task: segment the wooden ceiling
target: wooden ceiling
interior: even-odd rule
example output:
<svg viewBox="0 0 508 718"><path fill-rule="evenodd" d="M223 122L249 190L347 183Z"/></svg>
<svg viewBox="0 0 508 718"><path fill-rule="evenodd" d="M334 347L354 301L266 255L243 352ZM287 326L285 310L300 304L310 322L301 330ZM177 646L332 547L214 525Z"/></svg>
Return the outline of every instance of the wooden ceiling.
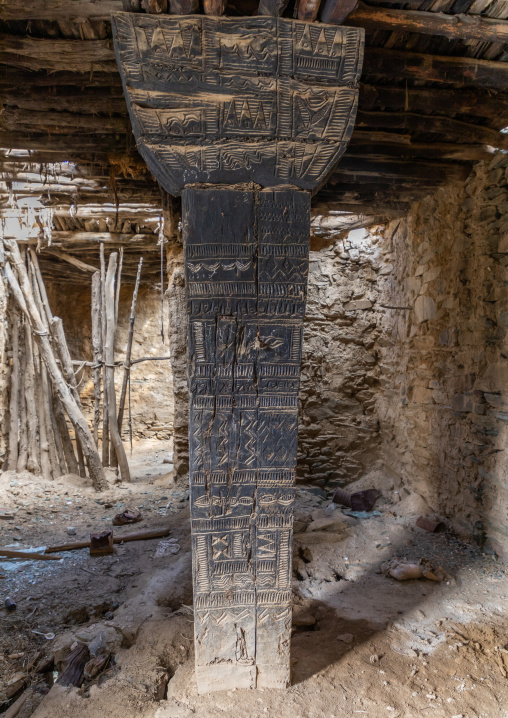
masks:
<svg viewBox="0 0 508 718"><path fill-rule="evenodd" d="M86 243L85 231L112 244L128 242L153 254L153 274L157 274L158 253L156 232L161 203L160 191L135 149L111 39L110 12L122 9L122 0L4 0L0 8L0 208L0 216L10 219L45 209L52 234L53 249L89 256L93 243ZM357 122L350 146L329 182L313 199L314 211L344 211L375 216L405 213L412 202L449 181L466 179L474 161L489 158L496 147L508 150L508 135L501 132L508 124L508 8L508 0L367 0L348 15L356 0L291 0L282 14L312 21L341 22L366 28L366 47ZM225 15L256 15L258 0L229 0ZM84 277L79 269L53 254L48 271ZM142 0L144 6L165 5L165 0ZM184 0L169 0L171 7L186 5ZM123 0L134 7L138 0ZM207 10L214 0L204 0Z"/></svg>

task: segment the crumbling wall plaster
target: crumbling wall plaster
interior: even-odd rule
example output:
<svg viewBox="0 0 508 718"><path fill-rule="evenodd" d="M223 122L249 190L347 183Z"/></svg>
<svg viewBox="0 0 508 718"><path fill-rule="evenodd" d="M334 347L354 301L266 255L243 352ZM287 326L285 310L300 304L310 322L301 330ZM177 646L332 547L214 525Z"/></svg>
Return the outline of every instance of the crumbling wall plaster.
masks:
<svg viewBox="0 0 508 718"><path fill-rule="evenodd" d="M414 207L409 217L388 224L381 247L385 266L392 265L393 271L381 277L377 287L388 308L381 316L381 334L378 340L380 390L376 405L380 423L381 448L385 466L397 473L408 488L422 495L433 509L445 517L462 536L491 544L497 552L508 556L508 466L506 450L508 435L508 228L508 157L499 153L489 165L478 164L466 182L443 188Z"/></svg>

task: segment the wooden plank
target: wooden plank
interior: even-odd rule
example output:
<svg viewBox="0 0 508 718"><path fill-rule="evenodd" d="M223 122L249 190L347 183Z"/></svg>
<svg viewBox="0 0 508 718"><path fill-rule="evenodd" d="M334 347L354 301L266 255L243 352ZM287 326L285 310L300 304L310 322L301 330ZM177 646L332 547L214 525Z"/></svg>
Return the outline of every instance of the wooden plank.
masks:
<svg viewBox="0 0 508 718"><path fill-rule="evenodd" d="M504 20L478 16L454 14L450 15L438 12L423 12L419 11L373 7L360 3L359 7L348 17L348 25L362 27L371 32L386 30L397 32L405 32L420 33L447 38L451 40L460 40L484 42L497 42L504 43L508 42L508 22Z"/></svg>
<svg viewBox="0 0 508 718"><path fill-rule="evenodd" d="M21 0L5 0L2 4L2 20L50 20L71 18L103 20L109 20L111 13L122 9L122 0L44 0L44 2L32 2L28 3Z"/></svg>
<svg viewBox="0 0 508 718"><path fill-rule="evenodd" d="M445 83L450 85L482 87L504 90L508 87L508 63L483 60L467 57L455 57L432 55L382 48L366 47L363 68L363 78L370 75L383 77L389 79L435 82Z"/></svg>
<svg viewBox="0 0 508 718"><path fill-rule="evenodd" d="M310 195L302 191L273 188L257 192L230 188L186 188L182 195L189 339L191 528L192 534L197 685L200 692L254 687L283 688L289 685L289 644L291 628L291 577L292 521L297 444L298 391L307 282L310 229Z"/></svg>

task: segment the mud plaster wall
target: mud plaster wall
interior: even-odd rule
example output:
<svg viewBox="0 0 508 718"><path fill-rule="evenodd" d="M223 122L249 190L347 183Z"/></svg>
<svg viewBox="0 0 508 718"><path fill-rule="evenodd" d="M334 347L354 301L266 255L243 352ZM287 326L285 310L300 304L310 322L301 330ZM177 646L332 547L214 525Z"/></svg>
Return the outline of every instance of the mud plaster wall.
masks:
<svg viewBox="0 0 508 718"><path fill-rule="evenodd" d="M408 218L388 225L382 247L385 265L393 268L378 284L386 305L399 308L386 310L381 316L382 335L379 339L381 391L376 404L381 426L381 448L385 466L397 473L408 488L418 493L462 535L475 538L481 545L486 538L498 553L508 557L508 466L506 449L508 437L508 187L508 158L500 153L489 165L477 165L466 183L442 189L416 206Z"/></svg>
<svg viewBox="0 0 508 718"><path fill-rule="evenodd" d="M144 362L134 365L131 375L131 398L133 438L157 438L167 441L168 451L172 445L174 407L172 374L169 360ZM88 288L78 289L69 294L68 288L49 285L48 290L49 299L53 313L62 318L72 358L92 360L90 292ZM147 356L169 356L167 300L164 305L165 345L161 338L161 318L160 291L141 285L138 296L132 353L132 360ZM129 325L129 317L133 285L124 285L121 289L118 324L115 340L115 358L118 362L124 359ZM89 421L93 422L93 382L91 370L85 369L78 377L81 398ZM115 370L115 381L118 401L120 395L123 372L122 367ZM126 405L122 434L124 440L128 441L128 417Z"/></svg>

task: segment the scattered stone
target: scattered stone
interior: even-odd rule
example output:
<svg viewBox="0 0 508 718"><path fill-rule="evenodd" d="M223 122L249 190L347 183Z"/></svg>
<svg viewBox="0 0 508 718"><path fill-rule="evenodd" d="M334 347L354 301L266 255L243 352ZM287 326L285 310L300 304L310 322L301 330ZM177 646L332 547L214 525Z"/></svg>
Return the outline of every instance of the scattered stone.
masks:
<svg viewBox="0 0 508 718"><path fill-rule="evenodd" d="M67 527L67 534L71 536L77 535L76 534L76 528L71 526Z"/></svg>

